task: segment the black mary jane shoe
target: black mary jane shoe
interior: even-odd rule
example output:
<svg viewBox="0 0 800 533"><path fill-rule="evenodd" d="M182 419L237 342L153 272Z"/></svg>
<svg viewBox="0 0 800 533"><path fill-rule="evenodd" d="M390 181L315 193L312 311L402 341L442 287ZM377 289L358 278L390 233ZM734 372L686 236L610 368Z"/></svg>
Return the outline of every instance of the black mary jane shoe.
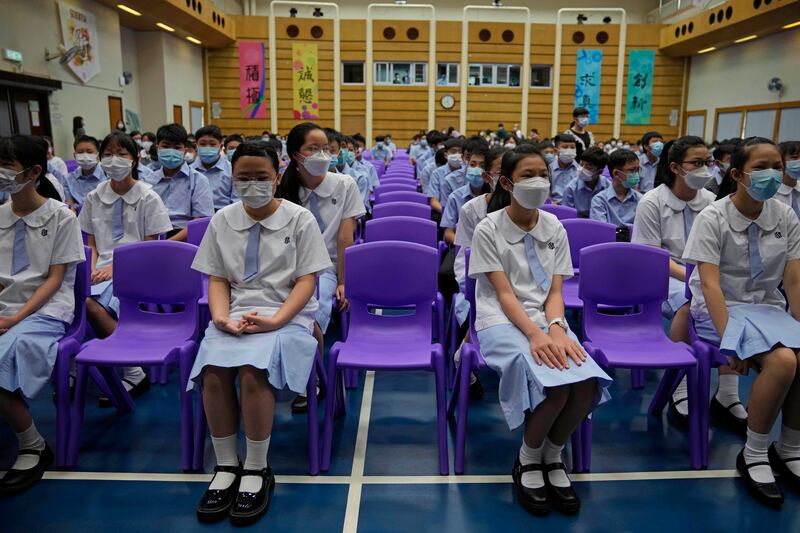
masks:
<svg viewBox="0 0 800 533"><path fill-rule="evenodd" d="M139 383L135 384L124 378L122 380L123 384L127 383L131 388L128 393L132 399L140 396L149 390L151 385L150 378L146 375ZM110 398L102 395L98 400L98 405L102 408L109 408L114 406Z"/></svg>
<svg viewBox="0 0 800 533"><path fill-rule="evenodd" d="M518 456L512 470L512 477L517 498L522 507L527 511L535 516L546 516L550 511L550 506L547 496L547 488L544 486L537 488L529 488L522 485L522 477L523 473L537 470L542 471L544 467L539 463L522 466Z"/></svg>
<svg viewBox="0 0 800 533"><path fill-rule="evenodd" d="M473 374L475 378L475 381L469 384L469 399L474 400L482 400L485 394L483 386L478 376Z"/></svg>
<svg viewBox="0 0 800 533"><path fill-rule="evenodd" d="M738 470L749 491L755 499L767 506L776 509L782 506L784 499L782 491L776 482L766 483L761 483L756 481L750 476L749 469L756 466L770 466L770 462L759 462L746 465L742 450L737 457L736 464Z"/></svg>
<svg viewBox="0 0 800 533"><path fill-rule="evenodd" d="M738 405L742 405L741 402L735 402L726 407L721 404L714 396L710 404L710 412L712 421L717 425L727 428L742 435L746 435L747 431L747 418L741 419L732 414L731 409Z"/></svg>
<svg viewBox="0 0 800 533"><path fill-rule="evenodd" d="M291 404L291 414L304 414L308 412L308 400L307 396L298 394L294 399ZM324 393L318 385L317 390L317 397L318 403L322 401L325 397Z"/></svg>
<svg viewBox="0 0 800 533"><path fill-rule="evenodd" d="M242 470L242 477L247 476L258 476L262 477L262 485L260 490L256 493L244 492L239 491L236 496L235 501L230 510L230 521L235 526L245 526L256 522L268 511L271 497L275 484L275 479L271 467L267 466L264 470Z"/></svg>
<svg viewBox="0 0 800 533"><path fill-rule="evenodd" d="M681 414L677 409L677 405L688 401L688 397L686 398L682 398L675 402L671 397L669 400L668 416L678 427L684 430L687 430L689 426L689 416Z"/></svg>
<svg viewBox="0 0 800 533"><path fill-rule="evenodd" d="M548 498L554 507L563 514L568 515L574 515L578 513L581 506L581 502L577 494L571 484L567 487L557 487L551 484L549 480L549 472L556 470L563 470L567 472L565 465L561 462L544 464L544 478L548 493Z"/></svg>
<svg viewBox="0 0 800 533"><path fill-rule="evenodd" d="M235 499L238 491L239 483L242 470L241 465L237 466L223 466L217 465L214 469L215 477L218 472L226 472L234 474L236 478L228 488L224 489L207 489L203 495L196 509L197 518L200 522L207 523L217 522L227 517Z"/></svg>
<svg viewBox="0 0 800 533"><path fill-rule="evenodd" d="M788 468L787 463L794 462L800 462L800 457L796 457L785 460L780 457L773 442L769 447L768 452L769 461L774 471L776 471L780 474L781 479L785 479L793 486L795 490L800 491L800 477L794 473Z"/></svg>
<svg viewBox="0 0 800 533"><path fill-rule="evenodd" d="M38 462L33 468L21 470L10 469L0 481L0 496L11 496L19 494L27 490L40 480L47 469L54 461L54 455L49 446L45 442L45 448L41 450L23 449L18 452L19 455L32 455L40 457Z"/></svg>

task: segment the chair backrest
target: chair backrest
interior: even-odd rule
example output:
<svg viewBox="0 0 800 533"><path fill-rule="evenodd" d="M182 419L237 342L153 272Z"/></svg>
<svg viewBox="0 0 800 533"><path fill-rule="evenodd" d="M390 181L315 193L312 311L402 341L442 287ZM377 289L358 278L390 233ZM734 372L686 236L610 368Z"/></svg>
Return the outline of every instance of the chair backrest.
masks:
<svg viewBox="0 0 800 533"><path fill-rule="evenodd" d="M594 245L582 249L580 253L581 270L578 293L584 304L584 332L586 340L596 340L614 338L615 334L624 330L630 336L632 332L641 340L656 337L660 339L665 336L661 315L661 306L668 295L669 273L669 254L666 250L646 245L614 242ZM635 312L623 314L602 314L597 310L600 304L618 307L633 307Z"/></svg>
<svg viewBox="0 0 800 533"><path fill-rule="evenodd" d="M346 295L350 303L350 320L348 341L368 340L373 342L377 336L382 342L397 343L421 342L430 343L432 332L432 304L436 300L439 262L438 251L434 248L414 243L391 241L382 241L362 244L348 248L345 254L345 279ZM375 314L375 309L403 309L407 312L400 314L387 313Z"/></svg>
<svg viewBox="0 0 800 533"><path fill-rule="evenodd" d="M90 246L84 246L86 260L76 265L76 270L74 286L74 297L75 301L73 321L67 327L65 333L64 338L72 338L80 344L85 336L86 326L86 300L89 296L91 283L90 278L92 252Z"/></svg>
<svg viewBox="0 0 800 533"><path fill-rule="evenodd" d="M382 184L375 188L374 192L374 196L376 203L378 202L383 195L394 192L407 191L416 192L416 186L412 184L408 183L393 183L389 184Z"/></svg>
<svg viewBox="0 0 800 533"><path fill-rule="evenodd" d="M540 209L555 215L559 220L563 220L575 218L578 218L577 210L571 207L554 204L544 204Z"/></svg>
<svg viewBox="0 0 800 533"><path fill-rule="evenodd" d="M376 198L376 204L392 202L411 202L421 204L428 204L428 197L424 194L412 191L398 191L396 192L391 192L380 195L380 198Z"/></svg>
<svg viewBox="0 0 800 533"><path fill-rule="evenodd" d="M595 220L579 218L566 219L561 222L567 233L573 268L580 268L580 252L583 248L597 244L611 242L615 242L616 238L616 227L612 224Z"/></svg>
<svg viewBox="0 0 800 533"><path fill-rule="evenodd" d="M113 293L120 301L120 308L118 329L123 328L134 331L145 329L174 333L176 338L189 338L196 332L198 321L198 300L202 295L201 273L191 268L197 250L196 246L187 243L168 241L145 241L121 246L114 251L113 277ZM173 313L151 313L142 304L170 304L183 306L183 310Z"/></svg>
<svg viewBox="0 0 800 533"><path fill-rule="evenodd" d="M195 219L188 222L187 229L187 242L196 246L199 246L204 236L211 219L211 217L205 217L203 218Z"/></svg>
<svg viewBox="0 0 800 533"><path fill-rule="evenodd" d="M686 263L685 266L685 290L684 294L690 303L692 299L692 294L689 283L690 282L690 278L695 267L694 264Z"/></svg>
<svg viewBox="0 0 800 533"><path fill-rule="evenodd" d="M373 219L378 219L386 217L402 216L413 217L429 220L431 219L431 209L430 205L425 205L417 203L400 201L401 202L391 202L379 204L374 206L372 214Z"/></svg>
<svg viewBox="0 0 800 533"><path fill-rule="evenodd" d="M411 242L435 248L439 247L437 235L439 229L434 221L420 218L405 216L396 216L370 220L366 224L366 242L393 241Z"/></svg>
<svg viewBox="0 0 800 533"><path fill-rule="evenodd" d="M380 181L380 185L400 184L409 185L407 184L413 185L416 187L418 183L413 177L400 177L396 176L390 177L384 176Z"/></svg>

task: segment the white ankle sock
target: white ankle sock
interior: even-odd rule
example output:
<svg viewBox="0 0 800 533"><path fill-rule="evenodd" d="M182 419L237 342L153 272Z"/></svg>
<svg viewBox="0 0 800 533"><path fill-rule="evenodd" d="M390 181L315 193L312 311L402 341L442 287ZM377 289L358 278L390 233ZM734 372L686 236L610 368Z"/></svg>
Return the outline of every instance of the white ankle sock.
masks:
<svg viewBox="0 0 800 533"><path fill-rule="evenodd" d="M260 471L268 466L267 459L271 436L266 439L261 441L253 441L246 437L246 460L244 466L244 470L253 470ZM260 490L264 479L260 476L243 476L240 482L239 492L244 492L255 493Z"/></svg>
<svg viewBox="0 0 800 533"><path fill-rule="evenodd" d="M800 458L800 430L790 428L783 424L781 430L781 435L779 440L775 446L779 456L784 460ZM795 476L800 476L800 461L792 461L785 464Z"/></svg>
<svg viewBox="0 0 800 533"><path fill-rule="evenodd" d="M542 462L542 453L543 445L537 448L530 447L523 441L519 453L519 457L520 463L524 466L531 464L537 464ZM543 471L535 470L537 471L523 472L521 479L522 486L533 489L539 488L544 486Z"/></svg>
<svg viewBox="0 0 800 533"><path fill-rule="evenodd" d="M749 428L747 430L747 439L743 454L746 465L758 462L763 462L768 463L769 434L763 434L755 432ZM771 468L768 464L747 469L755 482L764 483L776 482Z"/></svg>
<svg viewBox="0 0 800 533"><path fill-rule="evenodd" d="M735 403L740 401L739 396L739 378L737 375L725 374L720 374L719 379L719 386L715 398L726 408ZM736 417L743 420L747 418L747 412L742 405L737 405L728 410Z"/></svg>
<svg viewBox="0 0 800 533"><path fill-rule="evenodd" d="M679 402L679 400L684 400L688 398L687 379L685 376L672 395L673 403L675 403L675 408L681 415L688 416L688 401L683 401Z"/></svg>
<svg viewBox="0 0 800 533"><path fill-rule="evenodd" d="M564 448L564 445L556 445L546 438L544 443L543 452L543 462L545 465L549 464L562 462L562 452ZM569 487L571 483L565 471L560 469L551 471L547 474L549 482L556 487Z"/></svg>
<svg viewBox="0 0 800 533"><path fill-rule="evenodd" d="M237 435L235 433L229 436L217 438L212 436L211 438L218 466L231 466L236 467L239 463L237 453ZM228 472L218 472L214 477L209 487L210 490L223 490L229 488L236 478L235 474Z"/></svg>
<svg viewBox="0 0 800 533"><path fill-rule="evenodd" d="M45 447L45 441L36 428L34 423L32 422L31 426L22 432L16 434L19 442L19 450L43 450ZM11 469L18 470L26 470L35 467L39 461L39 457L32 455L19 455Z"/></svg>
<svg viewBox="0 0 800 533"><path fill-rule="evenodd" d="M123 377L124 379L134 384L132 385L123 380L123 385L125 386L126 390L130 391L133 387L133 386L137 385L144 379L146 375L141 367L124 367Z"/></svg>

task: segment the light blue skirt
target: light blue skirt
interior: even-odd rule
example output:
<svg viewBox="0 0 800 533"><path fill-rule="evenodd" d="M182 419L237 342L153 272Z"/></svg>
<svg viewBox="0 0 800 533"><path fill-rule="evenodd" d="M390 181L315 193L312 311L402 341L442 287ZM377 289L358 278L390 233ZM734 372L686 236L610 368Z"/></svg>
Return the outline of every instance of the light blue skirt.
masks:
<svg viewBox="0 0 800 533"><path fill-rule="evenodd" d="M113 319L117 320L119 315L120 303L118 299L113 294L113 280L108 280L91 286L91 295L109 314Z"/></svg>
<svg viewBox="0 0 800 533"><path fill-rule="evenodd" d="M800 323L785 311L774 306L761 304L742 304L728 307L729 320L722 339L719 338L710 315L705 315L695 320L695 329L699 337L720 346L720 350L723 354L737 357L742 360L767 352L778 346L800 349Z"/></svg>
<svg viewBox="0 0 800 533"><path fill-rule="evenodd" d="M275 388L280 390L287 386L296 393L305 393L318 346L316 340L307 329L297 324L290 324L278 330L265 333L234 335L219 330L210 322L191 371L187 390L202 386L202 371L205 366L213 366L227 368L236 368L249 365L266 371L269 383Z"/></svg>
<svg viewBox="0 0 800 533"><path fill-rule="evenodd" d="M509 427L512 431L524 423L526 412L534 410L545 398L547 388L577 383L591 379L597 379L597 392L592 408L610 399L607 389L612 380L590 356L579 366L570 361L570 368L565 370L552 369L544 365L537 365L532 356L528 339L517 327L511 324L500 324L477 332L482 354L490 367L500 375L499 392L500 404ZM573 340L578 340L570 330L569 335Z"/></svg>
<svg viewBox="0 0 800 533"><path fill-rule="evenodd" d="M456 293L455 309L456 317L460 326L463 326L469 315L470 309L470 304L463 293Z"/></svg>
<svg viewBox="0 0 800 533"><path fill-rule="evenodd" d="M33 398L50 379L56 361L58 350L58 341L65 335L66 325L63 321L41 314L32 314L0 336L0 388L13 392L19 389L26 398Z"/></svg>
<svg viewBox="0 0 800 533"><path fill-rule="evenodd" d="M688 300L685 295L685 283L673 277L669 277L669 287L668 298L662 303L662 317L667 320L672 320L674 316L680 308L688 302Z"/></svg>
<svg viewBox="0 0 800 533"><path fill-rule="evenodd" d="M335 270L329 269L322 272L318 278L318 295L319 307L316 313L315 318L323 334L326 332L330 322L332 310L334 294L337 286L337 276Z"/></svg>

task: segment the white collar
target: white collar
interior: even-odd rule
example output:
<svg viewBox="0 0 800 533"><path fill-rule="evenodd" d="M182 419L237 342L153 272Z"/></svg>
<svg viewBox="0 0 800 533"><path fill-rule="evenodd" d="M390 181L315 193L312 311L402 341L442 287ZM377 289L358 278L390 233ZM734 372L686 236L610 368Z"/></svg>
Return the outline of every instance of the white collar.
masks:
<svg viewBox="0 0 800 533"><path fill-rule="evenodd" d="M263 220L257 221L253 219L247 214L241 201L237 202L226 207L220 211L228 225L235 230L240 231L247 230L256 224L260 223L263 227L273 231L278 230L286 226L291 220L300 207L286 200L280 200L280 204L277 210L271 215Z"/></svg>

